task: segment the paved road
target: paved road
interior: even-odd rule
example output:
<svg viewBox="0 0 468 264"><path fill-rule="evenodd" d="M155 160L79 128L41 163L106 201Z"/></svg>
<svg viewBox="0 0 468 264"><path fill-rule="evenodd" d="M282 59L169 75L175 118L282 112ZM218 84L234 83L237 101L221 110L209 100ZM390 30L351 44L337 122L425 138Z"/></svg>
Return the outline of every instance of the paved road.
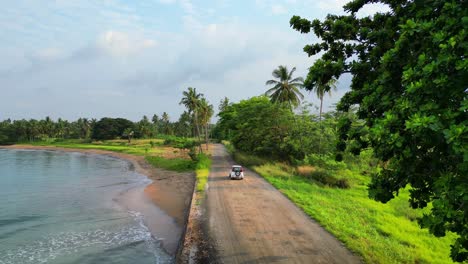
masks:
<svg viewBox="0 0 468 264"><path fill-rule="evenodd" d="M230 168L234 163L223 146L218 144L214 146L213 155L213 162L209 179L209 186L207 193L208 232L212 239L221 263L360 263L360 259L349 251L335 238L306 215L272 186L259 176L251 171L245 171L245 180L229 180L227 176Z"/></svg>

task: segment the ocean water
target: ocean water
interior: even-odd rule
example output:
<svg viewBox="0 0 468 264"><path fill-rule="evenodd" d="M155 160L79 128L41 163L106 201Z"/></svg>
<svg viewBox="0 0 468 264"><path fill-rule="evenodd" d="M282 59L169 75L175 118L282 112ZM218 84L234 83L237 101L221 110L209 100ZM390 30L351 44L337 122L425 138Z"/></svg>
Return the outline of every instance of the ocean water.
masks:
<svg viewBox="0 0 468 264"><path fill-rule="evenodd" d="M164 251L161 240L151 235L145 223L143 214L119 203L121 196L131 190L143 187L149 183L147 177L136 174L130 162L105 156L65 152L20 150L0 150L0 264L21 263L142 263L173 263L173 258Z"/></svg>

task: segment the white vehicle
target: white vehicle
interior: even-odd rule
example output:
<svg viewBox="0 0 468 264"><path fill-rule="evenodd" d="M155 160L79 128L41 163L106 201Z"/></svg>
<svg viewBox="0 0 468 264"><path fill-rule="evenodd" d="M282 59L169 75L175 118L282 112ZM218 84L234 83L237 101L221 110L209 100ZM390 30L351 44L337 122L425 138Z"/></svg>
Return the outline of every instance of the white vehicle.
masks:
<svg viewBox="0 0 468 264"><path fill-rule="evenodd" d="M229 174L229 178L232 180L233 179L244 179L244 174L242 166L238 165L233 165L231 170Z"/></svg>

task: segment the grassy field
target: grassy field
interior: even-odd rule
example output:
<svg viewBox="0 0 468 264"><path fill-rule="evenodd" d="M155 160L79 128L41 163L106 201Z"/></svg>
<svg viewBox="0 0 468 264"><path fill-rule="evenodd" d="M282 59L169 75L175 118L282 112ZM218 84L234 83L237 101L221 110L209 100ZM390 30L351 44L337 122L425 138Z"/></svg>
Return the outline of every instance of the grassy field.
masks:
<svg viewBox="0 0 468 264"><path fill-rule="evenodd" d="M310 177L300 176L301 170L282 163L273 163L257 157L234 152L234 157L243 164L249 164L251 168L262 176L299 206L307 214L316 220L326 229L347 245L348 248L362 257L366 263L453 263L449 256L451 243L455 239L455 235L451 234L443 238L436 238L425 229L420 229L417 220L428 208L421 210L410 209L408 202L409 190L400 191L399 196L385 205L368 198L367 185L370 181L369 177L347 169L341 169L331 172L334 177L347 180L349 185L347 189L333 188L316 181ZM309 172L318 169L310 167ZM228 147L232 152L232 147Z"/></svg>

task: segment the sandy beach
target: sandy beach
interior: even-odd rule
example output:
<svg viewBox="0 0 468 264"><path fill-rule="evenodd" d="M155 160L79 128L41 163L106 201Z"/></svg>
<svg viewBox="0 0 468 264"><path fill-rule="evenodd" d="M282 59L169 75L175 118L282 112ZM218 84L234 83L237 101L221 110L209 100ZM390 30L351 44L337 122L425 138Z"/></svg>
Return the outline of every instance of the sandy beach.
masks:
<svg viewBox="0 0 468 264"><path fill-rule="evenodd" d="M124 204L142 210L145 215L146 224L153 235L159 238L163 238L162 244L165 250L171 255L175 255L179 246L184 231L193 191L195 181L195 177L193 173L181 173L169 171L153 167L141 156L102 150L90 149L77 149L48 146L14 145L10 146L0 146L0 148L7 149L50 150L53 151L76 152L90 154L105 155L126 160L132 163L137 173L147 176L153 182L141 190L134 190L124 195Z"/></svg>

